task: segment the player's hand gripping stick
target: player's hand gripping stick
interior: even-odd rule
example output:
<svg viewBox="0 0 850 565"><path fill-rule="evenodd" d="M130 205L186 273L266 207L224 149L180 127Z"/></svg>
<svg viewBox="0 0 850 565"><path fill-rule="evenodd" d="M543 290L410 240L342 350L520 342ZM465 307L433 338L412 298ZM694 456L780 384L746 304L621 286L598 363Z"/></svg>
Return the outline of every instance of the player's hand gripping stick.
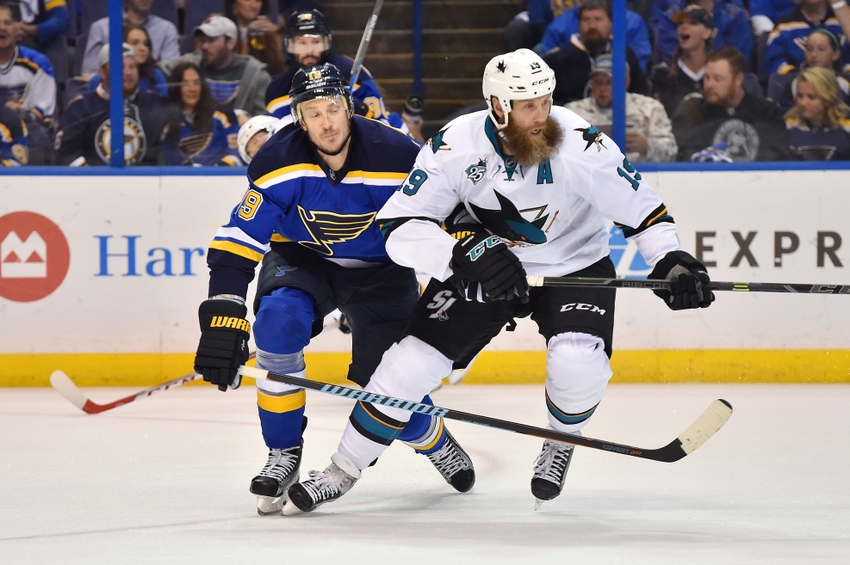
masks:
<svg viewBox="0 0 850 565"><path fill-rule="evenodd" d="M665 279L670 281L670 290L662 289L652 291L663 300L671 310L678 310L708 307L715 298L710 288L710 279L705 266L685 251L678 250L667 253L656 265L648 277L650 279Z"/></svg>
<svg viewBox="0 0 850 565"><path fill-rule="evenodd" d="M529 287L524 268L516 256L498 236L482 232L470 235L457 243L453 249L452 269L455 283L464 295L469 285L462 285L462 281L472 281L480 283L488 300L512 299L516 295L524 303L528 302Z"/></svg>
<svg viewBox="0 0 850 565"><path fill-rule="evenodd" d="M241 379L236 370L249 359L248 341L250 336L250 324L245 318L247 311L246 305L227 299L210 299L201 303L199 310L199 319L202 334L195 358L194 370L202 375L204 380L218 386L220 391L226 391L228 386L235 389L240 385Z"/></svg>

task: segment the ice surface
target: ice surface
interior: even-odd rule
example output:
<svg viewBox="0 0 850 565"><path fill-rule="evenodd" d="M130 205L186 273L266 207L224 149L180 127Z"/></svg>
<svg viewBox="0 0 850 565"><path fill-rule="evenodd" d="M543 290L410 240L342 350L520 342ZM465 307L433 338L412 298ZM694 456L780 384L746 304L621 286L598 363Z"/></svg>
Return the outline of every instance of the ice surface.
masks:
<svg viewBox="0 0 850 565"><path fill-rule="evenodd" d="M850 386L844 385L611 385L585 435L648 448L660 447L678 436L715 398L726 398L736 411L720 432L687 458L671 465L577 447L563 495L534 512L529 487L532 465L543 440L468 424L448 422L454 435L473 457L479 479L467 495L454 492L425 459L401 444L394 445L347 495L307 516L259 518L247 485L266 460L251 386L222 394L210 386L178 388L98 415L86 415L50 389L0 389L0 564L219 564L354 565L439 563L469 565L502 563L627 564L850 564ZM545 425L543 386L462 386L441 388L434 396L435 404L535 425ZM303 470L326 467L351 407L350 401L309 391ZM139 391L125 388L83 389L94 402L105 403Z"/></svg>

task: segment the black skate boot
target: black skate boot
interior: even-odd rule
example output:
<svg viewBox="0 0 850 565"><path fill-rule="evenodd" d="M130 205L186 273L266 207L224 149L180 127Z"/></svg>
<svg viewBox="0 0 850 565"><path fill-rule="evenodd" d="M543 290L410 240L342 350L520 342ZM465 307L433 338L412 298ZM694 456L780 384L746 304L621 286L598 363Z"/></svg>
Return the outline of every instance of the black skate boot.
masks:
<svg viewBox="0 0 850 565"><path fill-rule="evenodd" d="M311 512L323 503L336 500L351 489L360 476L360 472L348 458L336 452L332 457L332 463L323 471L310 470L308 479L302 483L296 483L288 490L288 500L283 509L283 514L288 516L302 512Z"/></svg>
<svg viewBox="0 0 850 565"><path fill-rule="evenodd" d="M280 513L286 501L286 493L290 486L299 480L299 473L303 444L303 439L298 446L286 449L270 449L268 461L259 474L252 479L249 491L257 496L257 505L258 513L262 516Z"/></svg>
<svg viewBox="0 0 850 565"><path fill-rule="evenodd" d="M544 502L556 498L561 493L574 449L573 445L554 441L546 440L541 451L534 464L534 473L531 482L531 492L536 499L535 510Z"/></svg>
<svg viewBox="0 0 850 565"><path fill-rule="evenodd" d="M446 436L444 444L439 450L425 455L448 483L459 492L463 493L469 491L475 483L475 471L470 457L456 441L446 427L445 432Z"/></svg>

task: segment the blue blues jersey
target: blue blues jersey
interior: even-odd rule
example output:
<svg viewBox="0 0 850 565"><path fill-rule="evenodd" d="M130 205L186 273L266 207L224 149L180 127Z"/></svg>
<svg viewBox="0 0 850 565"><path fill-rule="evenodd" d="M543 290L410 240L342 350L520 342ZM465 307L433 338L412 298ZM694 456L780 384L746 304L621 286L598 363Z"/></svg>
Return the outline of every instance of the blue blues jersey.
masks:
<svg viewBox="0 0 850 565"><path fill-rule="evenodd" d="M212 127L211 131L197 131L184 116L176 144L167 129L164 133L160 156L163 165L173 165L211 166L213 165L238 166L243 164L238 155L237 140L239 126L233 111L227 107L223 107L213 113Z"/></svg>
<svg viewBox="0 0 850 565"><path fill-rule="evenodd" d="M842 60L846 63L850 60L850 45L845 38L840 25L832 10L828 8L826 20L822 22L808 22L799 8L793 12L784 16L778 20L774 29L769 34L765 51L765 69L767 74L778 73L785 74L800 66L805 60L805 42L809 35L817 28L826 28L839 38L841 45ZM844 71L849 70L845 66Z"/></svg>
<svg viewBox="0 0 850 565"><path fill-rule="evenodd" d="M26 126L17 112L3 105L0 105L0 166L4 166L8 167L26 165L28 161L28 142Z"/></svg>
<svg viewBox="0 0 850 565"><path fill-rule="evenodd" d="M354 116L351 121L351 142L346 163L340 171L331 171L317 153L305 132L295 125L285 126L267 142L252 160L247 172L249 187L241 203L234 208L229 222L218 230L209 250L208 261L211 270L210 295L233 294L245 297L256 266L273 242L294 242L324 258L345 267L367 266L376 263L390 263L379 227L374 221L378 211L406 177L413 164L420 145L399 131L376 121Z"/></svg>
<svg viewBox="0 0 850 565"><path fill-rule="evenodd" d="M364 106L367 110L365 117L375 119L389 123L389 115L374 79L365 67L361 67L356 86L352 93L356 109ZM266 110L270 115L284 120L284 124L292 123L289 95L293 77L300 68L296 65L291 67L272 81L267 89L265 94ZM348 57L335 54L328 54L325 61L337 67L346 79L350 79L354 60Z"/></svg>

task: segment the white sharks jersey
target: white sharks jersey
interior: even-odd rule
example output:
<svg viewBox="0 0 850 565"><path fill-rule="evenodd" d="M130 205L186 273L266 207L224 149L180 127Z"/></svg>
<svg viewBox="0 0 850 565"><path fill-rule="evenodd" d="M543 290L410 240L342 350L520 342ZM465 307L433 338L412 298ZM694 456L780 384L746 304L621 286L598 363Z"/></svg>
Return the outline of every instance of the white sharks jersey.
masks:
<svg viewBox="0 0 850 565"><path fill-rule="evenodd" d="M438 226L462 202L467 212L490 232L501 237L517 255L529 275L563 276L592 265L609 254L606 217L622 228L627 238L634 238L642 255L651 266L668 252L680 248L673 220L657 193L628 162L613 141L576 114L562 107L553 107L550 114L564 130L564 138L557 152L547 161L528 167L519 165L513 157L502 153L497 140L498 134L486 111L461 116L448 124L422 147L410 174L377 215L387 241L386 250L394 261L444 281L451 275L450 263L455 240Z"/></svg>

